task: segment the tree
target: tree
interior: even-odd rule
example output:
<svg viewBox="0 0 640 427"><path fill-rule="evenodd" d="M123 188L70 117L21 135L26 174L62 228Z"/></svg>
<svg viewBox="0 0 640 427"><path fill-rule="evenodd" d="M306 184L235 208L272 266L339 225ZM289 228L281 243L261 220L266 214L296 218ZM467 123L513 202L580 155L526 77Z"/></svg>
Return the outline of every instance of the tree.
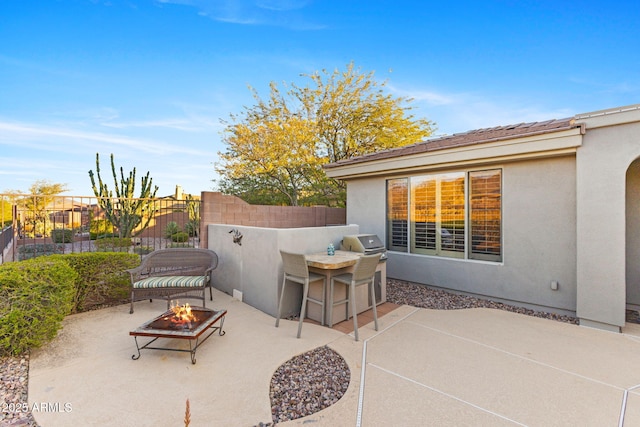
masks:
<svg viewBox="0 0 640 427"><path fill-rule="evenodd" d="M96 157L96 172L98 180L97 187L93 171L89 171L93 191L97 198L99 206L104 210L105 216L118 230L121 238L129 238L143 231L149 224L155 211L154 199L158 189L156 185L152 191L152 180L149 176L149 171L141 180L141 189L139 198L135 198L135 191L136 169L132 170L126 179L122 167L120 167L120 179L119 183L112 153L110 157L116 195L114 199L113 193L103 181L100 174L99 157L97 152Z"/></svg>
<svg viewBox="0 0 640 427"><path fill-rule="evenodd" d="M13 216L13 210L12 205L4 196L0 196L0 230L7 226L11 225Z"/></svg>
<svg viewBox="0 0 640 427"><path fill-rule="evenodd" d="M22 232L29 236L47 236L53 227L49 215L53 207L51 206L54 201L57 194L67 191L67 185L60 183L53 183L47 180L36 180L29 188L29 194L24 194L18 190L9 190L9 192L15 194L14 202L22 213L21 218L21 222Z"/></svg>
<svg viewBox="0 0 640 427"><path fill-rule="evenodd" d="M294 84L283 94L275 83L270 83L270 98L264 102L251 87L256 105L246 108L240 116L232 115L224 130L223 139L227 146L227 152L219 153L221 162L216 165L221 178L219 185L222 191L237 195L245 199L270 199L278 204L284 201L289 205L311 204L344 205L346 195L343 183L327 177L322 168L323 164L421 141L433 132L433 123L424 119L417 119L410 115L409 98L394 97L384 91L385 84L375 81L373 72L363 74L350 63L344 73L337 70L330 74L325 70L309 75L302 75L310 80L310 86L302 87Z"/></svg>

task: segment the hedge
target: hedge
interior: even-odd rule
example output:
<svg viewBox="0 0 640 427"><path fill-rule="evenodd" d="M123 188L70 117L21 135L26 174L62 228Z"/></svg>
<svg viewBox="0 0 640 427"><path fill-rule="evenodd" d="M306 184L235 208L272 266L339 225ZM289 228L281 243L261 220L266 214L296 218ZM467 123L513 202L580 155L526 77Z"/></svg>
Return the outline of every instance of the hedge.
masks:
<svg viewBox="0 0 640 427"><path fill-rule="evenodd" d="M108 252L128 252L132 245L132 238L106 237L104 238L96 239L94 243L97 251Z"/></svg>
<svg viewBox="0 0 640 427"><path fill-rule="evenodd" d="M64 245L60 244L37 243L35 244L18 245L18 260L20 261L53 254L60 253L64 253Z"/></svg>
<svg viewBox="0 0 640 427"><path fill-rule="evenodd" d="M140 264L140 256L126 253L71 253L73 254L43 256L29 260L0 264L0 356L21 354L34 347L38 347L55 337L65 316L74 312L80 312L102 304L107 300L127 299L130 287L129 275L124 271Z"/></svg>
<svg viewBox="0 0 640 427"><path fill-rule="evenodd" d="M74 253L62 255L53 255L45 258L65 261L77 273L78 277L74 284L75 290L72 312L81 312L90 309L94 306L99 306L107 300L120 299L126 299L130 291L130 280L126 269L134 268L140 264L140 257L134 254L122 253L90 252Z"/></svg>
<svg viewBox="0 0 640 427"><path fill-rule="evenodd" d="M0 268L0 324L0 355L17 355L25 352L33 347L38 347L55 337L64 317L72 311L74 294L74 285L79 275L64 261L40 257L36 259L2 264Z"/></svg>
<svg viewBox="0 0 640 427"><path fill-rule="evenodd" d="M54 243L69 243L73 242L73 230L69 229L53 229L50 234L51 238Z"/></svg>

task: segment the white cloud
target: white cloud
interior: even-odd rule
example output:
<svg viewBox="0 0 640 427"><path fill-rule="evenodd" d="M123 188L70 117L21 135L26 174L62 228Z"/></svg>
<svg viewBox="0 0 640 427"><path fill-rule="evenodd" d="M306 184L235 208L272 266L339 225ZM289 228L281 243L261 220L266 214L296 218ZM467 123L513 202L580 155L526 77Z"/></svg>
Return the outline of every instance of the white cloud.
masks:
<svg viewBox="0 0 640 427"><path fill-rule="evenodd" d="M263 0L259 1L247 0L157 0L157 4L174 4L192 7L196 9L198 14L220 22L244 25L262 25L283 27L298 30L322 30L324 26L310 22L298 12L309 4L309 0Z"/></svg>
<svg viewBox="0 0 640 427"><path fill-rule="evenodd" d="M414 99L414 101L418 102L422 101L430 105L446 105L454 103L456 97L455 95L438 93L433 91L418 89L419 90L405 89L401 89L391 84L387 84L386 87L395 95Z"/></svg>
<svg viewBox="0 0 640 427"><path fill-rule="evenodd" d="M260 1L256 1L256 5L260 8L269 10L280 11L296 10L305 7L310 2L307 0L264 0Z"/></svg>
<svg viewBox="0 0 640 427"><path fill-rule="evenodd" d="M58 125L43 125L27 123L0 121L0 145L27 147L48 151L77 153L79 149L88 149L95 151L96 143L100 144L100 149L109 150L109 146L124 146L130 149L150 153L156 153L161 152L165 154L176 153L198 155L208 155L209 153L182 145L174 145L155 140L144 138L136 138L91 130L87 131Z"/></svg>
<svg viewBox="0 0 640 427"><path fill-rule="evenodd" d="M161 119L159 120L138 121L132 122L125 122L105 121L100 124L106 127L122 129L131 128L164 128L188 132L197 132L203 130L202 126L199 126L190 121L182 119Z"/></svg>

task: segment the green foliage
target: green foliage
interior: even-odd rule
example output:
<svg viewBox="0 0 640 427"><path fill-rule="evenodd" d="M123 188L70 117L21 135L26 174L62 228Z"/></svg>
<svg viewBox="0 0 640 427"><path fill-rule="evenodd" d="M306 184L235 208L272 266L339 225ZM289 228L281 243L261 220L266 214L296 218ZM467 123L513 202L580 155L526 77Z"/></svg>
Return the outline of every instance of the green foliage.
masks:
<svg viewBox="0 0 640 427"><path fill-rule="evenodd" d="M78 312L85 311L101 304L106 300L119 299L126 299L130 291L130 282L129 275L125 270L138 266L140 262L140 257L134 254L122 253L111 253L85 252L51 256L44 259L61 260L68 264L77 273L77 278L74 282L75 295L74 293L72 312Z"/></svg>
<svg viewBox="0 0 640 427"><path fill-rule="evenodd" d="M193 245L187 242L183 243L172 243L167 245L167 248L188 248L193 247Z"/></svg>
<svg viewBox="0 0 640 427"><path fill-rule="evenodd" d="M24 213L22 227L24 234L30 237L41 236L46 236L52 230L53 226L49 217L51 203L54 201L56 195L67 190L66 184L52 183L46 180L37 180L29 188L30 194L26 195L16 196L14 203L19 206L21 211ZM15 194L21 194L18 190Z"/></svg>
<svg viewBox="0 0 640 427"><path fill-rule="evenodd" d="M104 236L113 237L113 233L114 229L110 221L106 219L93 219L90 224L90 239L94 240L100 236Z"/></svg>
<svg viewBox="0 0 640 427"><path fill-rule="evenodd" d="M190 195L186 195L187 204L187 208L189 220L184 227L184 231L188 233L192 237L198 237L200 229L200 200L194 199L194 197Z"/></svg>
<svg viewBox="0 0 640 427"><path fill-rule="evenodd" d="M196 236L198 232L195 223L191 221L187 222L184 227L184 232L180 231L180 229L176 221L172 221L167 223L167 225L164 230L164 237L169 239L173 242L178 242L180 243L189 241L189 237Z"/></svg>
<svg viewBox="0 0 640 427"><path fill-rule="evenodd" d="M233 115L224 130L223 139L227 146L226 152L219 154L221 162L215 165L221 178L218 185L223 192L236 195L247 201L259 200L262 204L282 204L295 205L323 204L331 206L345 206L346 198L344 183L327 177L323 169L323 165L358 156L419 142L433 133L433 123L425 119L417 119L410 114L409 98L394 97L384 91L385 84L374 80L373 73L362 74L351 62L345 71L329 73L325 70L306 76L311 81L308 87L302 87L292 84L285 94L281 92L275 83L271 82L269 98L263 101L252 88L256 105L249 107L240 115Z"/></svg>
<svg viewBox="0 0 640 427"><path fill-rule="evenodd" d="M171 238L172 242L183 243L188 241L189 239L189 234L185 232L178 232L171 235Z"/></svg>
<svg viewBox="0 0 640 427"><path fill-rule="evenodd" d="M93 171L89 171L93 191L98 199L98 203L105 213L106 217L118 231L120 237L131 237L143 231L149 224L155 212L155 206L153 201L158 189L156 185L152 191L152 180L149 176L149 171L141 180L141 189L139 198L135 198L136 168L132 170L126 179L122 167L120 167L120 182L118 179L113 154L111 154L111 165L116 195L114 198L113 193L103 181L100 174L99 154L96 154L96 172L98 180L97 186Z"/></svg>
<svg viewBox="0 0 640 427"><path fill-rule="evenodd" d="M196 222L191 220L184 224L184 232L188 234L189 237L198 237L199 233L199 220Z"/></svg>
<svg viewBox="0 0 640 427"><path fill-rule="evenodd" d="M65 261L42 258L32 260L0 264L0 335L0 355L19 355L34 347L38 347L54 338L61 325L64 316L70 313L73 306L74 284L78 279L78 275Z"/></svg>
<svg viewBox="0 0 640 427"><path fill-rule="evenodd" d="M12 223L13 212L12 205L3 195L0 201L0 229L6 226L10 226Z"/></svg>
<svg viewBox="0 0 640 427"><path fill-rule="evenodd" d="M132 246L132 242L131 238L109 237L101 238L95 240L94 245L96 246L96 250L102 252L128 252L129 248Z"/></svg>
<svg viewBox="0 0 640 427"><path fill-rule="evenodd" d="M64 253L64 246L59 244L42 244L30 244L22 245L18 246L18 259L20 261L42 256L56 254L60 253Z"/></svg>
<svg viewBox="0 0 640 427"><path fill-rule="evenodd" d="M164 237L167 238L172 238L172 236L180 231L177 222L173 221L169 221L171 222L168 222L164 230Z"/></svg>
<svg viewBox="0 0 640 427"><path fill-rule="evenodd" d="M51 231L50 235L54 243L71 243L73 240L73 230L67 229L55 229Z"/></svg>
<svg viewBox="0 0 640 427"><path fill-rule="evenodd" d="M133 252L136 254L141 255L145 255L150 253L154 251L154 249L153 247L145 246L137 246L136 248L135 246Z"/></svg>
<svg viewBox="0 0 640 427"><path fill-rule="evenodd" d="M290 199L284 194L280 192L276 192L264 185L263 180L256 176L248 175L247 176L231 177L227 176L217 182L218 190L225 194L231 194L240 198L249 204L260 205L269 205L284 206L290 204Z"/></svg>

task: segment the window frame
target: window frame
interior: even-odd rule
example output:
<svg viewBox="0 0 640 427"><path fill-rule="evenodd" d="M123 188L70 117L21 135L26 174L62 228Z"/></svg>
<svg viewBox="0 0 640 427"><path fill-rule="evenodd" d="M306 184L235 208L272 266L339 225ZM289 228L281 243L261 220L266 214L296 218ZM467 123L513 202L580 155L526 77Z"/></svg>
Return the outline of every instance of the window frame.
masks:
<svg viewBox="0 0 640 427"><path fill-rule="evenodd" d="M503 167L417 174L386 179L386 230L388 250L443 258L495 262L502 262L504 254L503 215ZM447 250L443 245L442 225L446 222L442 220L442 179L456 176L463 177L463 214L456 213L453 222L464 220L462 239L454 239L457 233L453 233L455 250ZM436 243L429 248L420 247L417 242L415 186L422 180L435 179L435 205L434 228L429 236L426 227L422 241L434 238ZM391 210L397 210L398 203L402 204L403 200L389 200L395 195L390 191L394 183L405 187L406 213L405 224L402 228L406 245L393 245L399 239L393 235L398 218L391 218ZM484 224L485 240L487 251L477 250L478 234L474 234L479 224L472 219L479 205L490 206L486 210L492 216L493 228L487 231L489 225ZM498 182L491 183L496 187L485 189L486 194L490 194L493 188L493 203L483 200L474 206L472 202L473 193L472 180L483 175L491 177ZM429 220L421 222L429 225ZM422 214L425 219L428 214Z"/></svg>
<svg viewBox="0 0 640 427"><path fill-rule="evenodd" d="M462 172L444 173L412 176L409 180L409 190L410 194L409 209L411 219L409 232L411 253L440 256L451 258L465 258L466 238L466 200L467 196L466 185L466 174ZM463 220L462 242L459 241L460 234L455 232L455 227L445 227L444 212L446 208L445 203L448 200L446 196L450 196L450 191L443 190L449 183L453 183L452 187L456 186L455 181L459 181L462 177L462 196L463 200L462 215L458 221ZM417 206L418 188L423 182L432 187L425 196L430 199L424 210L430 210L432 214L426 213L421 216L427 221L417 221L418 215L415 209ZM420 240L424 242L423 246L418 245L418 237L419 228L424 230ZM451 249L457 245L462 245L462 250ZM452 239L450 244L445 243L447 239ZM447 221L452 221L450 214ZM457 221L454 217L453 222Z"/></svg>

